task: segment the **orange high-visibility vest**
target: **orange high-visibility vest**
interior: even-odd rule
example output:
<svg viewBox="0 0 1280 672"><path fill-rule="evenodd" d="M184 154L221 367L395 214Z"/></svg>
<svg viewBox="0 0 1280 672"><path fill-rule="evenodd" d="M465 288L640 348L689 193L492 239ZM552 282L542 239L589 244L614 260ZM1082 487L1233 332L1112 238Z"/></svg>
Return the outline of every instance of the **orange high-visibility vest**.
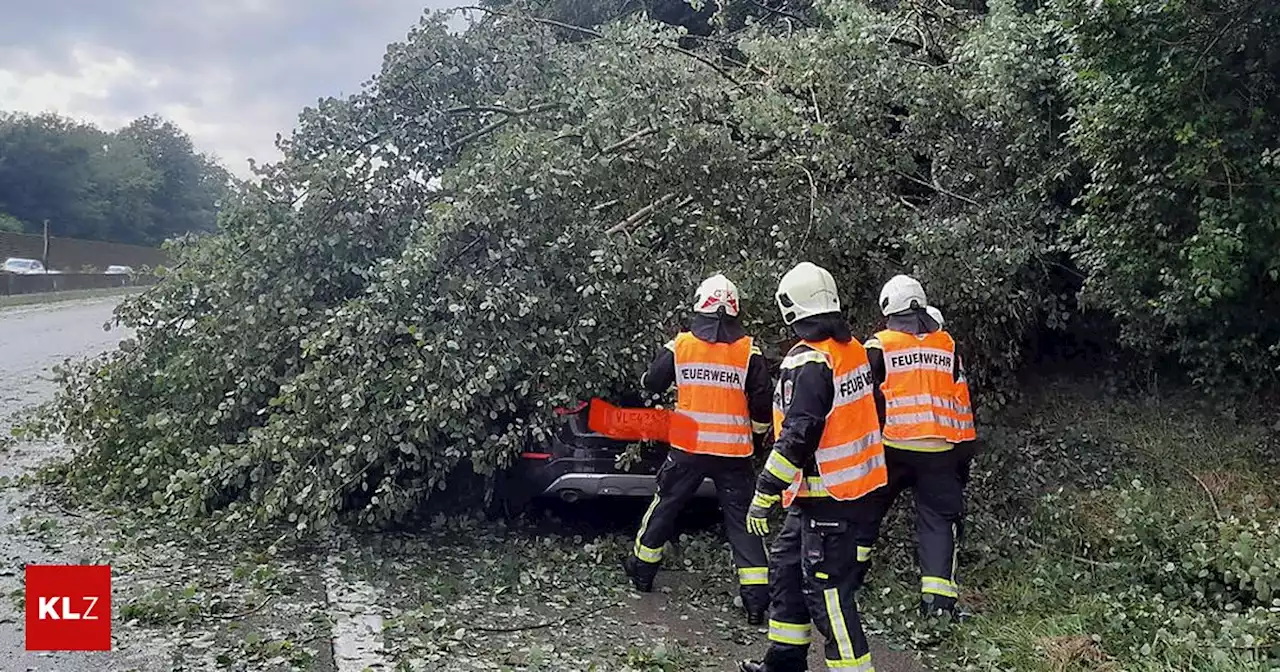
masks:
<svg viewBox="0 0 1280 672"><path fill-rule="evenodd" d="M682 332L673 340L672 347L675 357L677 396L676 412L692 418L697 424L696 442L687 437L673 436L671 446L689 453L734 457L749 457L753 452L752 428L746 390L748 368L753 349L753 339L745 336L732 343L712 343L701 340L689 332Z"/></svg>
<svg viewBox="0 0 1280 672"><path fill-rule="evenodd" d="M915 335L886 329L876 334L883 347L886 376L881 388L886 401L884 435L885 441L907 441L927 439L940 439L952 443L974 440L976 436L967 383L954 377L956 363L955 342L949 334L941 330L927 334Z"/></svg>
<svg viewBox="0 0 1280 672"><path fill-rule="evenodd" d="M806 478L801 470L796 471L792 484L783 494L783 507L790 506L796 497L829 497L839 500L854 500L887 484L888 477L873 389L874 382L865 348L855 339L846 344L830 339L819 342L802 342L818 352L811 354L823 357L832 369L834 396L814 458L817 464L819 476ZM776 437L781 434L783 415L775 406L774 419Z"/></svg>

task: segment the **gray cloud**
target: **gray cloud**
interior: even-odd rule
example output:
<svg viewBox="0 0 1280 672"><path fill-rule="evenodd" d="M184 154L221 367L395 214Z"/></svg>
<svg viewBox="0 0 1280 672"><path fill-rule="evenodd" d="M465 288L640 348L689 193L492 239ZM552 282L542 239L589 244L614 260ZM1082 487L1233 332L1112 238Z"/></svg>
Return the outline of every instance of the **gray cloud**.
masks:
<svg viewBox="0 0 1280 672"><path fill-rule="evenodd" d="M182 125L202 150L218 155L231 170L245 174L247 157L272 161L277 155L272 144L276 132L288 132L301 108L323 97L354 93L379 68L387 43L402 40L424 11L466 4L450 0L111 0L5 0L0 30L0 109L36 112L49 110L112 127L144 114L160 113Z"/></svg>

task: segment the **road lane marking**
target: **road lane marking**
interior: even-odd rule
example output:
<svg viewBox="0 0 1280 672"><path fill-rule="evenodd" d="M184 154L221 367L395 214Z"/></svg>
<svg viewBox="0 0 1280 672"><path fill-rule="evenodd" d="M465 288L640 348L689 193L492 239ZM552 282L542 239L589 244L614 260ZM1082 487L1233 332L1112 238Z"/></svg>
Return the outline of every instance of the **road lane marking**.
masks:
<svg viewBox="0 0 1280 672"><path fill-rule="evenodd" d="M360 579L342 576L337 548L330 551L323 571L329 608L334 622L331 637L336 672L390 671L394 667L387 658L383 640L383 620L377 604L382 593L374 586Z"/></svg>

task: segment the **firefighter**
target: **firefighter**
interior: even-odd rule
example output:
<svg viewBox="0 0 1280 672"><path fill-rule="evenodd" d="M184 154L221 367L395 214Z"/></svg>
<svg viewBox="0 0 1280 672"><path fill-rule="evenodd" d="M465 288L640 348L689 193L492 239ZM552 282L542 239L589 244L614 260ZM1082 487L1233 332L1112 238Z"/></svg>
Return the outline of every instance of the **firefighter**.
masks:
<svg viewBox="0 0 1280 672"><path fill-rule="evenodd" d="M771 596L768 649L762 662L744 661L739 664L740 672L804 672L814 625L824 637L827 668L844 672L870 672L873 668L855 597L865 575L865 561L869 548L858 546L857 539L867 536L866 528L873 523L863 502L867 495L885 486L888 478L873 394L873 382L865 348L854 338L842 315L836 286L830 272L804 261L781 278L776 298L784 320L801 340L784 357L774 395L774 446L758 479L746 527L755 534L768 534L768 512L780 499L788 514L770 552Z"/></svg>
<svg viewBox="0 0 1280 672"><path fill-rule="evenodd" d="M957 453L957 459L962 487L967 488L971 477L971 464L976 452L975 441L967 441L956 445L954 449ZM945 320L941 311L937 307L930 305L925 309L937 324L939 329L944 328ZM962 517L956 537L957 546L962 545L964 526ZM968 406L970 402L966 397L963 403ZM964 392L968 394L967 385Z"/></svg>
<svg viewBox="0 0 1280 672"><path fill-rule="evenodd" d="M875 508L875 532L898 494L907 488L913 489L921 583L920 611L925 617L941 613L955 618L958 594L956 555L963 528L964 502L963 491L972 452L967 444L975 439L974 421L963 367L952 336L941 328L941 313L931 314L923 286L910 276L896 275L885 284L880 295L880 308L887 321L886 328L865 342L875 382L875 399L883 433L890 482L888 487L868 498ZM869 546L875 539L875 534L861 541Z"/></svg>
<svg viewBox="0 0 1280 672"><path fill-rule="evenodd" d="M673 382L677 388L676 411L691 416L697 425L696 437L672 438L671 448L657 475L658 490L641 523L632 552L623 565L636 590L650 592L667 543L675 534L676 518L708 476L714 482L733 553L742 600L750 625L763 624L769 596L767 558L763 541L747 532L744 526L756 476L750 459L768 433L771 406L770 377L763 355L739 323L740 299L736 285L719 273L705 280L697 289L691 328L680 333L659 352L641 382L649 390L656 393L667 390Z"/></svg>

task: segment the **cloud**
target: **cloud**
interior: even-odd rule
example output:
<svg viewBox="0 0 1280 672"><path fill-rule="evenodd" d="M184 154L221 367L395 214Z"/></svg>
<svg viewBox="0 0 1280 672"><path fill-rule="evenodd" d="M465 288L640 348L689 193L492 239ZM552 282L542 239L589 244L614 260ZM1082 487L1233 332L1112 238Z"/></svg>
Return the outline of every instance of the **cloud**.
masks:
<svg viewBox="0 0 1280 672"><path fill-rule="evenodd" d="M424 11L466 4L449 0L69 0L8 0L0 28L0 109L35 113L52 111L113 129L141 115L156 113L175 121L190 134L199 149L216 155L235 173L247 175L247 157L269 162L279 157L273 145L275 134L293 129L298 111L324 97L352 94L379 69L387 44L402 40Z"/></svg>

